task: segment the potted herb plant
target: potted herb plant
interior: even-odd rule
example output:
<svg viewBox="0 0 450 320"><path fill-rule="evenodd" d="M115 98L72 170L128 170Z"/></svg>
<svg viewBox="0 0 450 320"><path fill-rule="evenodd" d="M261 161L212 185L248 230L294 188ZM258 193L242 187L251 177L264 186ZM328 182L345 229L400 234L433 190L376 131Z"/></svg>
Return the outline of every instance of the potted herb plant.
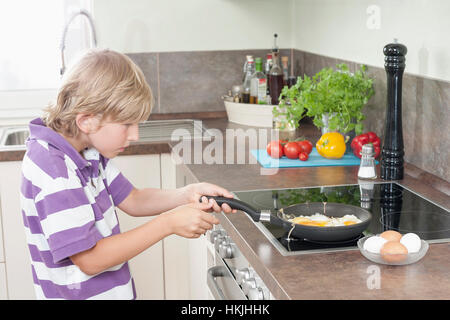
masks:
<svg viewBox="0 0 450 320"><path fill-rule="evenodd" d="M274 107L273 112L274 117L284 118L286 123L293 123L298 127L300 120L306 116L311 117L315 126L322 129L322 133L329 131L337 131L345 135L352 131L357 135L361 134L364 130L362 121L366 118L362 112L363 108L374 93L373 84L373 80L368 77L366 73L367 67L362 65L360 69L353 74L349 72L349 67L345 64L338 64L335 71L331 68L324 68L312 77L304 76L304 78L298 77L297 83L290 88L284 87L281 93L279 105Z"/></svg>

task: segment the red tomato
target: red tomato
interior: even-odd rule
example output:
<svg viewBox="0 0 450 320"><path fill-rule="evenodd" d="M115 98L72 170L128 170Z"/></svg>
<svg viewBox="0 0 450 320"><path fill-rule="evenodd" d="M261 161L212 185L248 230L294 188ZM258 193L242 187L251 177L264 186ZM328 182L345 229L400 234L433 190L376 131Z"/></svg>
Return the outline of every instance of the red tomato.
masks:
<svg viewBox="0 0 450 320"><path fill-rule="evenodd" d="M301 150L301 152L304 152L308 154L311 153L313 146L311 142L307 140L302 140L304 141L298 141L297 143L299 146Z"/></svg>
<svg viewBox="0 0 450 320"><path fill-rule="evenodd" d="M280 141L270 141L266 148L267 153L273 158L281 158L283 155L283 147Z"/></svg>
<svg viewBox="0 0 450 320"><path fill-rule="evenodd" d="M308 140L305 140L306 143L310 145L310 147L311 151L309 153L311 152L313 148L315 146L312 144L313 143Z"/></svg>
<svg viewBox="0 0 450 320"><path fill-rule="evenodd" d="M299 154L301 151L300 147L299 146L296 142L288 142L288 143L284 145L284 153L288 159L297 159Z"/></svg>
<svg viewBox="0 0 450 320"><path fill-rule="evenodd" d="M307 161L309 156L308 153L304 152L300 152L299 155L299 160L303 161Z"/></svg>

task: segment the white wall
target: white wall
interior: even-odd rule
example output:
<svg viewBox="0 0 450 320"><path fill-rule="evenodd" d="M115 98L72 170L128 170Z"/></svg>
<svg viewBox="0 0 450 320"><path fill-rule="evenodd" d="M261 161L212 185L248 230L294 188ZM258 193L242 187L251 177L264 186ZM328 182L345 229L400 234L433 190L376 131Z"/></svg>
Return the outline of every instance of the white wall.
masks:
<svg viewBox="0 0 450 320"><path fill-rule="evenodd" d="M93 0L93 14L96 27L99 48L108 48L126 53L177 51L237 50L246 49L266 49L272 46L274 33L279 33L278 44L279 48L292 48L292 39L290 15L293 0L138 0ZM41 114L41 109L56 97L56 90L18 90L0 92L0 126L12 124L26 124L31 119Z"/></svg>
<svg viewBox="0 0 450 320"><path fill-rule="evenodd" d="M172 0L93 0L93 11L98 37L98 46L128 53L147 52L266 49L272 46L273 33L279 33L278 47L283 48L292 48L380 67L384 64L383 46L396 38L408 47L406 72L432 78L450 81L450 42L447 37L450 32L450 1L445 0ZM54 89L25 92L0 92L0 125L22 121L18 119L23 115L27 121L40 113L41 107L54 97ZM376 22L376 13L367 12L371 5L379 9L379 27Z"/></svg>
<svg viewBox="0 0 450 320"><path fill-rule="evenodd" d="M274 33L278 33L278 47L283 48L292 48L291 17L292 0L163 0L94 0L94 14L98 31L98 40L99 46L127 53L178 51L237 50L246 49L266 49L272 46Z"/></svg>
<svg viewBox="0 0 450 320"><path fill-rule="evenodd" d="M399 42L407 46L406 65L405 72L432 78L450 81L450 43L449 39L450 27L450 1L446 0L293 0L293 26L294 48L313 53L357 62L380 67L384 67L384 60L383 47L397 37ZM376 22L377 12L379 9L379 26Z"/></svg>

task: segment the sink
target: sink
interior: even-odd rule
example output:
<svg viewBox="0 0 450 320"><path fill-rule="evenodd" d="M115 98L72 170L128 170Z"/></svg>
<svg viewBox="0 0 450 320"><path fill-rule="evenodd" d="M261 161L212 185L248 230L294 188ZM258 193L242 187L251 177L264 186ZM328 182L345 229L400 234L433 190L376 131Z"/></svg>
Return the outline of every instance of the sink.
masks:
<svg viewBox="0 0 450 320"><path fill-rule="evenodd" d="M172 134L176 133L176 137L180 137L183 139L200 139L207 138L211 136L200 120L186 119L176 119L174 120L150 120L139 124L139 141L145 142L168 141L172 140ZM0 148L5 149L25 148L25 142L29 135L29 130L27 126L13 126L0 128Z"/></svg>
<svg viewBox="0 0 450 320"><path fill-rule="evenodd" d="M14 127L8 127L0 128L0 147L25 147L25 142L29 135L29 131L28 127L24 126L16 126Z"/></svg>
<svg viewBox="0 0 450 320"><path fill-rule="evenodd" d="M200 120L188 119L177 119L173 120L152 120L143 122L139 126L139 141L143 141L147 142L152 141L168 141L172 140L172 134L174 134L176 138L189 139L203 139L211 136Z"/></svg>

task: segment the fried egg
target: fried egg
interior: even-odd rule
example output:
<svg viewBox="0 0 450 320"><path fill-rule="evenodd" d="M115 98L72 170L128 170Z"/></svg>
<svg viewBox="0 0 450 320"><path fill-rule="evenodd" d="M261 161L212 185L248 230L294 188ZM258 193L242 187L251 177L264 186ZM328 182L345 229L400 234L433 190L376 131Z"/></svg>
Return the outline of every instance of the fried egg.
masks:
<svg viewBox="0 0 450 320"><path fill-rule="evenodd" d="M289 220L291 222L304 225L313 226L323 227L336 226L346 226L362 222L362 221L353 215L346 215L342 217L329 217L319 213L315 213L314 215L309 216L305 216L301 215Z"/></svg>

